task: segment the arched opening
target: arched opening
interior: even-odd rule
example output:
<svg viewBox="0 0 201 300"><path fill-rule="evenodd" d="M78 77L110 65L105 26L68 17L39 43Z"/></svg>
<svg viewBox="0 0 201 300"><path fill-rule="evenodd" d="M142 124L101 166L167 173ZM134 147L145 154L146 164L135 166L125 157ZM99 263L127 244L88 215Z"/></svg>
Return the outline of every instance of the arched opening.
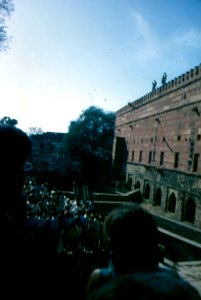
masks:
<svg viewBox="0 0 201 300"><path fill-rule="evenodd" d="M176 198L174 193L172 192L169 197L168 202L167 210L172 213L175 213L176 203Z"/></svg>
<svg viewBox="0 0 201 300"><path fill-rule="evenodd" d="M128 189L130 189L131 191L132 185L132 179L133 181L132 176L129 176L128 178L128 182L127 183Z"/></svg>
<svg viewBox="0 0 201 300"><path fill-rule="evenodd" d="M161 205L161 201L162 193L160 188L157 188L155 194L154 205L156 206L160 206Z"/></svg>
<svg viewBox="0 0 201 300"><path fill-rule="evenodd" d="M191 223L194 223L195 217L196 205L194 200L192 199L194 198L190 198L186 201L184 211L184 221L187 221Z"/></svg>
<svg viewBox="0 0 201 300"><path fill-rule="evenodd" d="M135 190L136 189L140 189L140 184L139 179L134 185Z"/></svg>
<svg viewBox="0 0 201 300"><path fill-rule="evenodd" d="M147 199L149 199L150 195L150 186L148 182L145 186L144 194L144 198Z"/></svg>

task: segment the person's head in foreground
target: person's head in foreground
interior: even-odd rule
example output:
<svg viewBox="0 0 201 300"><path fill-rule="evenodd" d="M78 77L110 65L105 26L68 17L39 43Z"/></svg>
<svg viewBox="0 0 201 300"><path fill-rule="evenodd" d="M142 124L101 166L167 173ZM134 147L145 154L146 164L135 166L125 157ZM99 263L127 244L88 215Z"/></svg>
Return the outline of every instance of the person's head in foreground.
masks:
<svg viewBox="0 0 201 300"><path fill-rule="evenodd" d="M24 168L25 164L31 155L31 142L27 134L20 129L13 126L5 125L0 123L0 212L1 216L7 217L13 222L17 225L21 222L20 218L24 212L24 203L22 203L21 194L23 189L25 178L25 173Z"/></svg>
<svg viewBox="0 0 201 300"><path fill-rule="evenodd" d="M119 206L110 212L107 216L104 223L104 234L107 248L110 251L113 264L115 271L119 274L127 273L139 270L152 270L158 265L159 259L159 245L158 230L155 221L149 212L144 209L138 204L129 202Z"/></svg>

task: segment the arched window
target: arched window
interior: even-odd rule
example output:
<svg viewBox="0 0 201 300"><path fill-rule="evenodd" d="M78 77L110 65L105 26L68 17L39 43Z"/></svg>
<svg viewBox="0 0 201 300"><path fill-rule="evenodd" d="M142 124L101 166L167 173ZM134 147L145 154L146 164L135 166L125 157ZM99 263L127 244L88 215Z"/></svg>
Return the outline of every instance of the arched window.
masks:
<svg viewBox="0 0 201 300"><path fill-rule="evenodd" d="M169 197L168 202L167 210L170 212L174 213L175 212L176 204L176 198L174 193L172 192Z"/></svg>
<svg viewBox="0 0 201 300"><path fill-rule="evenodd" d="M129 176L128 179L128 188L131 189L132 187L132 176Z"/></svg>
<svg viewBox="0 0 201 300"><path fill-rule="evenodd" d="M140 189L140 184L139 180L135 183L134 188L136 189Z"/></svg>
<svg viewBox="0 0 201 300"><path fill-rule="evenodd" d="M194 198L190 198L186 201L184 209L184 221L187 221L191 223L194 223L195 217L196 205L194 200L192 199Z"/></svg>
<svg viewBox="0 0 201 300"><path fill-rule="evenodd" d="M149 199L150 195L150 186L148 182L145 187L144 193L144 197L145 199Z"/></svg>
<svg viewBox="0 0 201 300"><path fill-rule="evenodd" d="M156 190L154 202L154 205L159 206L161 205L161 201L162 193L160 188L157 188Z"/></svg>

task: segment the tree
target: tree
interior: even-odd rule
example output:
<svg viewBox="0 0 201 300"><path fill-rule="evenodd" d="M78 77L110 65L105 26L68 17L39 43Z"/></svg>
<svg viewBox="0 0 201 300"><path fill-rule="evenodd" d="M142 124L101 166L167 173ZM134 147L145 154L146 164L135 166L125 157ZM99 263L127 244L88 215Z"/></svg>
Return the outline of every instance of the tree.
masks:
<svg viewBox="0 0 201 300"><path fill-rule="evenodd" d="M76 121L71 121L69 128L69 131L67 135L67 149L72 158L79 160L83 168L82 176L86 179L98 179L95 175L106 176L112 157L112 150L114 131L115 118L115 114L111 112L106 113L100 108L93 106L91 106L83 112Z"/></svg>
<svg viewBox="0 0 201 300"><path fill-rule="evenodd" d="M7 18L9 18L10 17L12 12L14 11L14 7L13 2L12 0L0 0L0 51L4 50L8 48L8 44L9 38L7 34L7 29L6 22Z"/></svg>
<svg viewBox="0 0 201 300"><path fill-rule="evenodd" d="M7 116L4 116L1 120L0 118L0 123L1 123L8 125L15 126L19 123L18 122L16 119L11 119L11 118Z"/></svg>

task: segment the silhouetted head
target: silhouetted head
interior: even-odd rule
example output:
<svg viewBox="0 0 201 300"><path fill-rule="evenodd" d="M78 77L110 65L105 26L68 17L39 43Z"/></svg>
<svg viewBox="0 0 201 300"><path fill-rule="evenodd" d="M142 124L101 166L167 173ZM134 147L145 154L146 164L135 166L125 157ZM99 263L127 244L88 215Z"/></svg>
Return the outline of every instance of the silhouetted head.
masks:
<svg viewBox="0 0 201 300"><path fill-rule="evenodd" d="M138 204L129 202L121 205L110 212L107 216L104 223L104 234L107 247L111 253L114 267L120 273L125 273L132 272L136 270L153 269L159 263L159 250L158 246L159 242L158 237L158 232L156 224L152 216Z"/></svg>
<svg viewBox="0 0 201 300"><path fill-rule="evenodd" d="M29 157L31 153L31 142L27 134L20 129L13 126L6 125L2 124L0 124L0 159L1 167L5 172L8 171L12 171L18 170L23 168L24 164L27 160Z"/></svg>
<svg viewBox="0 0 201 300"><path fill-rule="evenodd" d="M20 209L20 197L24 183L25 177L24 167L26 162L31 155L31 142L27 134L20 129L13 126L5 125L0 123L0 212L6 213L14 217Z"/></svg>

